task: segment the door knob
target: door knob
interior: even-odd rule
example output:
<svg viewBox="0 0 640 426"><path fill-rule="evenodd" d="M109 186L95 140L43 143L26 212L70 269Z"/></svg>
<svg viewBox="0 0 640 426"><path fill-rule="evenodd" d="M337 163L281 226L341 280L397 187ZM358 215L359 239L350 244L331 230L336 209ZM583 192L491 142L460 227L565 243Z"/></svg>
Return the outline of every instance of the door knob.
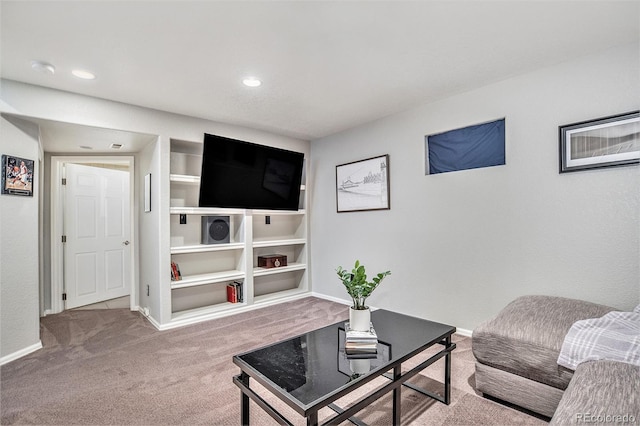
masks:
<svg viewBox="0 0 640 426"><path fill-rule="evenodd" d="M128 241L129 240L123 242L124 245L128 245L131 243Z"/></svg>

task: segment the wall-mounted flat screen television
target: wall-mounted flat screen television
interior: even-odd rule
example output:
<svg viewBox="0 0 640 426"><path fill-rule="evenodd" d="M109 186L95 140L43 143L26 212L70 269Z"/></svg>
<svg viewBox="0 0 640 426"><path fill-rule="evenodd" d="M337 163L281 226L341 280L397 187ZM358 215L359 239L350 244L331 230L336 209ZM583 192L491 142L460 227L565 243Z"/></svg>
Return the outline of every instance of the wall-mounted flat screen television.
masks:
<svg viewBox="0 0 640 426"><path fill-rule="evenodd" d="M199 207L212 207L279 210L298 210L301 184L304 154L296 152L205 133L204 139L199 200Z"/></svg>

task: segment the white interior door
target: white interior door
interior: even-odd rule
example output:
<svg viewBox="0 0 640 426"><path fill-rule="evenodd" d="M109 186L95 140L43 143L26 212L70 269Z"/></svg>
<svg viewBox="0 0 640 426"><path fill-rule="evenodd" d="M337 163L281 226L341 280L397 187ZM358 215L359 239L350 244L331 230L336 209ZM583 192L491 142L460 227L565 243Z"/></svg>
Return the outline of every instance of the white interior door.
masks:
<svg viewBox="0 0 640 426"><path fill-rule="evenodd" d="M64 275L67 309L129 295L131 286L130 281L130 197L130 172L68 163L65 165L66 181L64 208L64 232L66 239L64 246Z"/></svg>

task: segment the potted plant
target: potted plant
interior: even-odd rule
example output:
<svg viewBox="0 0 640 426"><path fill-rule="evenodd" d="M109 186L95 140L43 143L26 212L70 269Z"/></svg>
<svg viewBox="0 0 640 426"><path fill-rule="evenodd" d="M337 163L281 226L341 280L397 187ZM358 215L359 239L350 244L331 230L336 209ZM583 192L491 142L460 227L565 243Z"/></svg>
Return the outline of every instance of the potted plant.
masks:
<svg viewBox="0 0 640 426"><path fill-rule="evenodd" d="M359 331L365 331L369 330L370 324L370 312L369 307L365 305L366 300L383 280L387 276L392 273L389 271L379 273L368 282L365 267L366 266L360 264L359 260L356 260L354 268L350 271L343 269L340 265L336 270L337 274L344 285L349 295L352 299L353 303L349 311L350 328Z"/></svg>

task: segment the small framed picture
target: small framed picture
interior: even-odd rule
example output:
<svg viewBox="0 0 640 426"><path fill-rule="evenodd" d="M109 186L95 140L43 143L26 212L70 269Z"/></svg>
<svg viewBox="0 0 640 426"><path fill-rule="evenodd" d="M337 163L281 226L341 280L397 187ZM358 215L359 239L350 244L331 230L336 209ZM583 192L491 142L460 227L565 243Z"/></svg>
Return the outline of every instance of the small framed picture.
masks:
<svg viewBox="0 0 640 426"><path fill-rule="evenodd" d="M23 196L33 196L34 162L35 161L9 155L2 155L2 165L3 169L2 174L2 194L18 195Z"/></svg>
<svg viewBox="0 0 640 426"><path fill-rule="evenodd" d="M336 186L337 212L346 212L390 209L389 176L389 154L336 166Z"/></svg>
<svg viewBox="0 0 640 426"><path fill-rule="evenodd" d="M640 111L628 113L566 125L559 127L560 173L598 168L638 164L640 160Z"/></svg>

